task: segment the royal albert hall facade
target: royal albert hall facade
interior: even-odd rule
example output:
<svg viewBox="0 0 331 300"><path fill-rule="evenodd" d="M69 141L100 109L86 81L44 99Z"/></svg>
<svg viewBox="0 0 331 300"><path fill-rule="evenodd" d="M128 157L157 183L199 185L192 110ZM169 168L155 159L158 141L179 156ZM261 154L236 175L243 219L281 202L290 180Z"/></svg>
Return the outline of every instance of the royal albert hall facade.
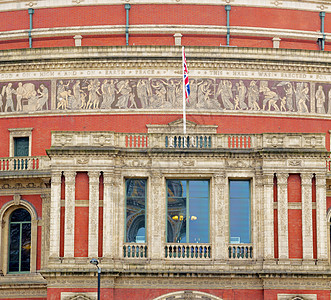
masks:
<svg viewBox="0 0 331 300"><path fill-rule="evenodd" d="M0 0L0 299L97 299L97 268L89 260L97 258L101 272L101 299L138 299L163 300L184 299L325 300L331 297L330 233L331 215L331 171L330 146L331 110L331 2L324 0L111 0L38 0L24 1ZM187 131L183 134L182 95L182 46L185 46L191 92L187 105Z"/></svg>

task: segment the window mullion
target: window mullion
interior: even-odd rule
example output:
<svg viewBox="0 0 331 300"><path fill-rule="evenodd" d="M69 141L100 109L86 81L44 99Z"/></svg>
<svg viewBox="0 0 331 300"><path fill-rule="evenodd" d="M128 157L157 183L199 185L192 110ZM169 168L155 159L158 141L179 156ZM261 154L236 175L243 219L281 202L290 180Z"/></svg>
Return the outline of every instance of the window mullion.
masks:
<svg viewBox="0 0 331 300"><path fill-rule="evenodd" d="M20 234L19 241L19 272L21 272L21 258L22 242L22 224L24 223L20 223L20 231L19 236Z"/></svg>

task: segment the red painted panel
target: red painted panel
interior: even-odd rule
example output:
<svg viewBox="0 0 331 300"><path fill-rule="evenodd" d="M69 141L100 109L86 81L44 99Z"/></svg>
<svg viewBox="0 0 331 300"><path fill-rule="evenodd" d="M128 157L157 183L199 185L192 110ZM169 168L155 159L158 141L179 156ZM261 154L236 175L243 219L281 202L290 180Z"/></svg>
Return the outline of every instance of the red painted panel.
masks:
<svg viewBox="0 0 331 300"><path fill-rule="evenodd" d="M327 202L327 208L328 210L331 206L331 197L328 197L326 198ZM315 201L316 203L316 200Z"/></svg>
<svg viewBox="0 0 331 300"><path fill-rule="evenodd" d="M98 257L102 257L103 255L103 207L99 207L99 226L98 243Z"/></svg>
<svg viewBox="0 0 331 300"><path fill-rule="evenodd" d="M39 9L35 10L33 22L34 24L34 28L47 28L60 27L83 26L110 25L125 25L126 20L125 17L125 12L124 5L103 5L99 6L77 6L69 7L51 8Z"/></svg>
<svg viewBox="0 0 331 300"><path fill-rule="evenodd" d="M317 41L305 40L298 40L282 39L280 43L280 48L287 49L294 49L313 50L319 50L319 48L316 42Z"/></svg>
<svg viewBox="0 0 331 300"><path fill-rule="evenodd" d="M320 18L318 12L303 11L297 10L284 9L266 8L248 7L232 6L230 14L230 26L245 26L250 27L273 28L290 29L297 30L320 31Z"/></svg>
<svg viewBox="0 0 331 300"><path fill-rule="evenodd" d="M288 212L288 234L289 254L289 258L296 259L302 259L303 255L302 242L302 211L297 209L289 209Z"/></svg>
<svg viewBox="0 0 331 300"><path fill-rule="evenodd" d="M314 174L314 177L312 179L312 202L316 202L316 178ZM331 204L331 198L330 200L330 206Z"/></svg>
<svg viewBox="0 0 331 300"><path fill-rule="evenodd" d="M126 45L126 41L125 34L121 34L123 35L100 36L83 36L82 42L82 46L121 46ZM132 45L131 35L130 37L130 45Z"/></svg>
<svg viewBox="0 0 331 300"><path fill-rule="evenodd" d="M0 50L20 49L22 49L29 48L29 44L28 37L26 39L22 40L10 40L0 41Z"/></svg>
<svg viewBox="0 0 331 300"><path fill-rule="evenodd" d="M265 48L270 48L273 46L272 41L272 37L269 38L249 36L230 36L230 46L243 47Z"/></svg>
<svg viewBox="0 0 331 300"><path fill-rule="evenodd" d="M57 47L71 47L75 46L75 42L74 41L73 36L55 36L57 37L52 36L54 37L34 38L33 37L32 44L33 48L38 48Z"/></svg>
<svg viewBox="0 0 331 300"><path fill-rule="evenodd" d="M301 179L300 174L290 174L288 178L288 202L301 202Z"/></svg>
<svg viewBox="0 0 331 300"><path fill-rule="evenodd" d="M226 38L223 37L218 35L219 36L211 35L184 35L182 38L182 45L187 46L202 46L200 45L207 46L216 46L225 45L226 43Z"/></svg>
<svg viewBox="0 0 331 300"><path fill-rule="evenodd" d="M89 198L89 178L87 172L77 172L76 176L75 187L75 199L78 200L88 200Z"/></svg>
<svg viewBox="0 0 331 300"><path fill-rule="evenodd" d="M61 178L61 200L65 200L65 176L62 175Z"/></svg>
<svg viewBox="0 0 331 300"><path fill-rule="evenodd" d="M74 256L77 257L88 257L88 234L89 212L89 208L87 207L76 207L75 210L75 225L74 252Z"/></svg>
<svg viewBox="0 0 331 300"><path fill-rule="evenodd" d="M59 256L62 257L64 257L64 237L65 219L65 207L61 207L60 214L60 252Z"/></svg>
<svg viewBox="0 0 331 300"><path fill-rule="evenodd" d="M165 34L157 34L159 35L153 34L149 34L147 35L130 35L129 41L129 45L173 45L175 44L173 35ZM125 45L125 40L124 43Z"/></svg>
<svg viewBox="0 0 331 300"><path fill-rule="evenodd" d="M98 256L101 257L103 256L103 206L100 206L99 209L99 225L98 244ZM99 200L103 200L104 198L104 177L102 173L99 178Z"/></svg>
<svg viewBox="0 0 331 300"><path fill-rule="evenodd" d="M274 256L275 258L279 258L278 245L278 213L277 209L274 209Z"/></svg>
<svg viewBox="0 0 331 300"><path fill-rule="evenodd" d="M313 209L312 212L312 220L313 240L313 258L316 259L317 259L317 231L316 214L316 209Z"/></svg>

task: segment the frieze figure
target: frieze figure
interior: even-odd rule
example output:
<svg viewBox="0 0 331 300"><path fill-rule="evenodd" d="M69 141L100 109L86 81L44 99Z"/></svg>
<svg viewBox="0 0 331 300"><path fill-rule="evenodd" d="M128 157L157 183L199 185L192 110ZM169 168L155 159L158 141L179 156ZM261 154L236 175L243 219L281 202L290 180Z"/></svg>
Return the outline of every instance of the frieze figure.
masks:
<svg viewBox="0 0 331 300"><path fill-rule="evenodd" d="M319 85L317 90L316 93L316 107L317 113L324 114L325 114L325 110L324 106L325 102L325 94L321 85Z"/></svg>
<svg viewBox="0 0 331 300"><path fill-rule="evenodd" d="M248 108L251 110L258 110L259 112L260 108L258 103L259 97L259 89L256 83L257 83L256 81L252 80L249 85L247 94L248 100Z"/></svg>
<svg viewBox="0 0 331 300"><path fill-rule="evenodd" d="M3 111L7 112L9 108L10 108L12 112L15 111L14 108L13 100L13 96L11 96L17 92L12 88L12 83L7 84L9 85L3 87L2 92L2 96L6 95L6 99L5 110Z"/></svg>

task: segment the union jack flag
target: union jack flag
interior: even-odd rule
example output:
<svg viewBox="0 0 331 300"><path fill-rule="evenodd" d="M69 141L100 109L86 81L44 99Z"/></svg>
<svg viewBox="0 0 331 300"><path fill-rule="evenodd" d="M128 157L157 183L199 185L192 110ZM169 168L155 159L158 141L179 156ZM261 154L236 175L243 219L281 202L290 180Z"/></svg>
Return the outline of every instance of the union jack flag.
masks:
<svg viewBox="0 0 331 300"><path fill-rule="evenodd" d="M188 74L188 70L186 60L184 46L183 49L183 75L185 87L185 96L188 102L189 102L188 97L190 94L190 90Z"/></svg>

